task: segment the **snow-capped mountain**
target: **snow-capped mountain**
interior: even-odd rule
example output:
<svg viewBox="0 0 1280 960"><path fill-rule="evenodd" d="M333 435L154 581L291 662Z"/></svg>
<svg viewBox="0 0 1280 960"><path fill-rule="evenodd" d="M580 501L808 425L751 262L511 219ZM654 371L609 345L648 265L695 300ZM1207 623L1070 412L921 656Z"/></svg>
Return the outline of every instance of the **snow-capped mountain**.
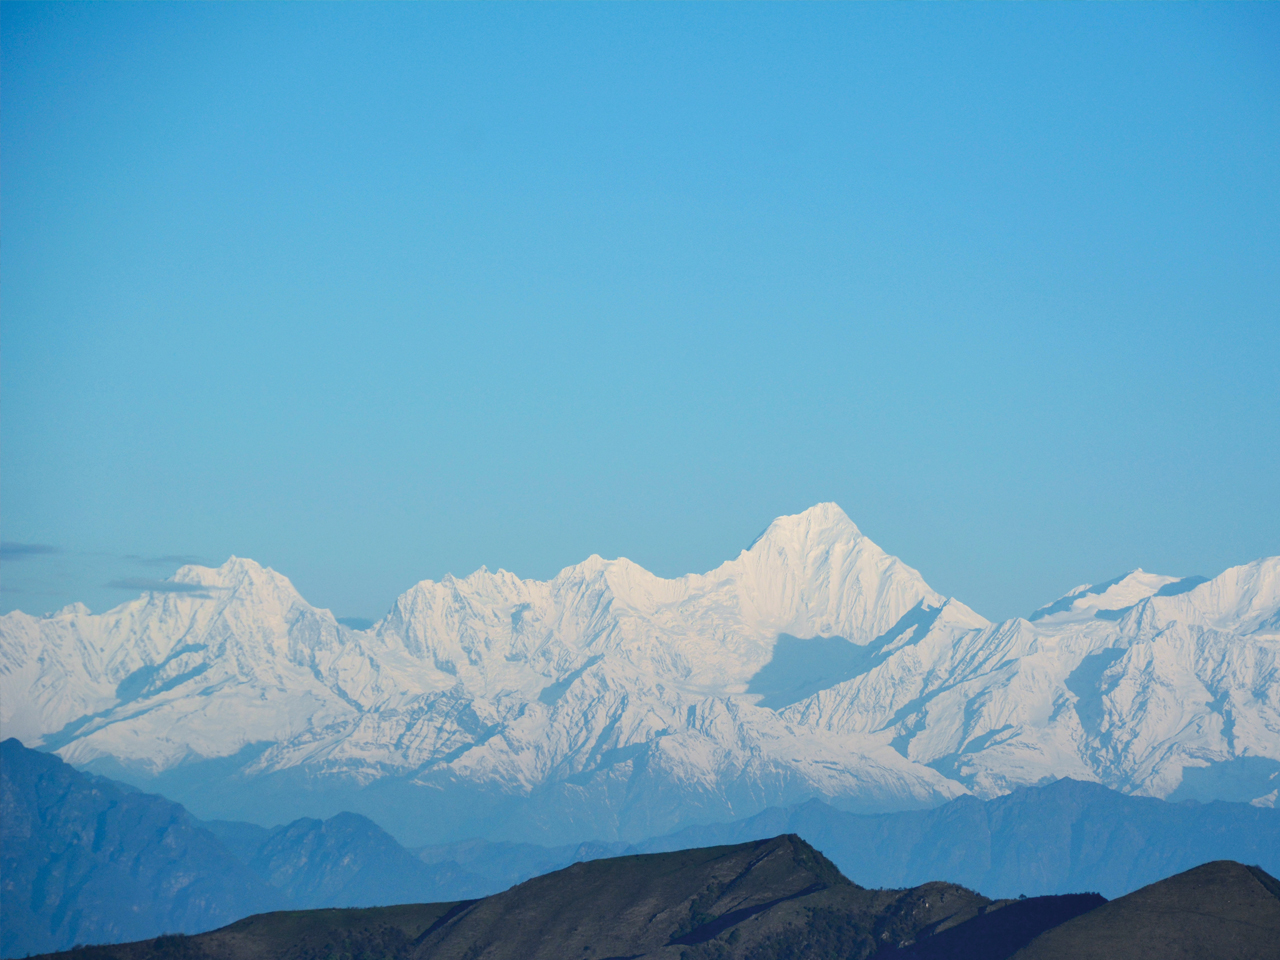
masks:
<svg viewBox="0 0 1280 960"><path fill-rule="evenodd" d="M544 583L487 571L414 585L372 629L354 632L303 600L284 576L237 557L217 568L184 567L174 577L182 592L151 593L98 616L77 605L40 619L16 612L0 618L0 720L5 734L57 752L72 763L163 789L201 814L270 821L360 809L413 843L476 835L554 840L637 838L818 796L852 809L885 810L932 805L970 791L985 797L1064 775L1142 794L1213 796L1273 802L1280 769L1280 558L1257 561L1203 582L1135 572L1105 584L1077 589L1031 616L993 625L957 601L940 596L912 569L874 545L833 503L773 523L750 548L710 573L665 580L628 561L592 557Z"/></svg>

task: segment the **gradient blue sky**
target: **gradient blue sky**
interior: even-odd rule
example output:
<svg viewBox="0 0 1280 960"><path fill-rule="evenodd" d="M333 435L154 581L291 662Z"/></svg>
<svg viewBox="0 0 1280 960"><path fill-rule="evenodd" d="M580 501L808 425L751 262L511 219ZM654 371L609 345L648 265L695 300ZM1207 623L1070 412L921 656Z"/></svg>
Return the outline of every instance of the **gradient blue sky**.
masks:
<svg viewBox="0 0 1280 960"><path fill-rule="evenodd" d="M32 5L1 7L0 532L11 545L3 564L3 608L42 612L78 599L105 610L190 558L252 557L289 575L308 599L342 616L376 618L414 581L489 566L543 579L593 553L626 556L667 577L711 568L744 548L772 517L833 499L879 544L988 617L1023 615L1074 586L1136 568L1199 575L1280 551L1280 9L1275 5Z"/></svg>

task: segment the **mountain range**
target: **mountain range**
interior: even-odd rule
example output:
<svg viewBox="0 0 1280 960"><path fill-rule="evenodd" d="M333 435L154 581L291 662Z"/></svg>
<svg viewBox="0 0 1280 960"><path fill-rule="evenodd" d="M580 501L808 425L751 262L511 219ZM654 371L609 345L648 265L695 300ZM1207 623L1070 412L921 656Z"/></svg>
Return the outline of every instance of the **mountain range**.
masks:
<svg viewBox="0 0 1280 960"><path fill-rule="evenodd" d="M558 847L475 840L407 851L372 821L346 812L323 821L303 817L272 829L246 822L198 821L176 803L105 778L77 771L53 755L28 749L12 738L0 744L0 958L88 943L139 939L163 933L198 933L250 914L286 907L310 909L453 901L483 897L582 861L756 841L782 832L797 835L820 850L845 874L868 886L900 889L942 880L999 897L1059 895L1088 889L1113 897L1207 861L1232 859L1280 873L1280 809L1218 801L1205 805L1126 796L1096 784L1064 780L987 800L964 796L932 810L853 815L814 800L792 808L771 808L746 820L696 827L636 844L598 842Z"/></svg>
<svg viewBox="0 0 1280 960"><path fill-rule="evenodd" d="M821 853L795 835L784 835L743 844L604 859L572 866L483 899L354 910L289 911L258 915L193 938L170 935L135 943L85 948L58 956L80 960L316 960L339 957L391 960L563 960L831 960L1166 960L1172 956L1210 960L1272 960L1280 937L1280 882L1259 868L1215 860L1110 902L1095 893L993 901L961 886L935 882L908 889L869 890L849 881Z"/></svg>
<svg viewBox="0 0 1280 960"><path fill-rule="evenodd" d="M78 604L42 618L16 612L0 617L0 723L6 733L78 766L179 800L199 817L276 823L353 811L369 816L407 845L441 844L475 837L546 844L641 840L695 825L737 819L816 798L850 812L923 810L969 794L983 800L1067 776L1138 796L1275 804L1280 783L1280 557L1257 560L1204 580L1133 572L1106 583L1078 588L1027 616L995 624L929 587L918 572L872 543L834 503L775 520L747 550L710 573L663 580L625 559L590 558L543 583L500 571L416 584L369 630L354 630L303 600L284 576L237 557L216 568L184 566L165 586L97 616Z"/></svg>
<svg viewBox="0 0 1280 960"><path fill-rule="evenodd" d="M560 960L566 958L709 960L841 957L860 960L953 931L1022 914L1023 937L1010 938L1015 949L1043 930L1104 904L1098 895L1044 898L1047 902L998 903L955 885L935 883L911 890L867 890L847 880L828 860L798 837L784 836L744 844L583 862L485 899L368 911L322 911L259 916L195 938L163 937L148 943L93 948L71 954L89 960L180 957L231 960L261 956L292 960L339 956L374 956L396 960L488 957L494 960Z"/></svg>

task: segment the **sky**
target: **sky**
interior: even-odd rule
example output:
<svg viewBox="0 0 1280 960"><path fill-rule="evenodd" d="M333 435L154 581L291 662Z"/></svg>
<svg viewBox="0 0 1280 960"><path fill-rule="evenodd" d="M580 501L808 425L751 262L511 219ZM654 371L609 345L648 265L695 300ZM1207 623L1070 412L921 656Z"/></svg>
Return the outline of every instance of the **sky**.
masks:
<svg viewBox="0 0 1280 960"><path fill-rule="evenodd" d="M410 584L487 566L542 580L590 555L625 556L665 577L706 571L735 556L775 517L833 500L878 544L990 619L1027 614L1073 587L1134 569L1201 576L1280 551L1280 7L1273 5L5 4L0 13L0 598L2 609L41 613L78 600L102 612L189 563L248 556L289 576L307 600L346 618L378 619Z"/></svg>

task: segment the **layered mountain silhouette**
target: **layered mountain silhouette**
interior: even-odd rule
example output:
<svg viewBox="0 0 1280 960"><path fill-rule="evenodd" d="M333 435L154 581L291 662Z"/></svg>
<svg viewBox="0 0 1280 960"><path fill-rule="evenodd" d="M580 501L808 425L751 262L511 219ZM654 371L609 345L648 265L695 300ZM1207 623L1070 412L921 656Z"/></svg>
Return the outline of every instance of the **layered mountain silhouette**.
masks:
<svg viewBox="0 0 1280 960"><path fill-rule="evenodd" d="M358 814L343 813L324 821L304 818L270 832L248 861L252 869L287 896L291 903L304 907L365 906L450 898L485 891L483 881L450 862L429 865L413 855L372 822Z"/></svg>
<svg viewBox="0 0 1280 960"><path fill-rule="evenodd" d="M11 957L65 948L75 944L126 941L168 932L198 933L257 912L292 907L355 906L422 901L489 893L499 888L448 862L428 865L404 849L371 821L350 813L323 822L303 819L271 831L247 824L202 824L177 804L109 780L80 773L54 756L30 750L11 738L0 744L0 956Z"/></svg>
<svg viewBox="0 0 1280 960"><path fill-rule="evenodd" d="M286 906L287 900L229 852L178 804L77 772L56 757L25 749L16 739L0 742L0 950L7 957L64 948L76 943L125 941L168 931L203 931L249 914Z"/></svg>
<svg viewBox="0 0 1280 960"><path fill-rule="evenodd" d="M75 954L89 960L176 956L218 958L277 957L286 958L372 954L390 958L491 958L495 960L561 960L565 958L740 958L871 957L950 930L959 930L976 918L990 919L1002 905L958 886L937 882L909 890L867 890L850 882L818 852L797 837L788 835L746 844L599 860L574 865L481 900L378 911L335 911L255 917L219 931L183 940L99 948ZM1095 894L1021 906L1023 932L1013 938L1015 949L1048 927L1105 902Z"/></svg>
<svg viewBox="0 0 1280 960"><path fill-rule="evenodd" d="M770 810L747 820L696 829L638 844L586 844L557 848L478 840L409 852L371 821L347 813L322 821L304 818L274 829L238 822L199 822L171 801L74 770L54 756L26 749L13 738L0 745L0 777L3 781L0 838L2 956L11 957L83 943L121 941L169 933L198 933L263 910L473 900L580 862L649 852L753 842L780 833L797 834L827 854L835 866L867 887L910 888L941 880L1008 898L1031 894L970 928L965 936L1003 944L1076 902L1035 896L1094 889L1114 897L1193 864L1228 857L1270 865L1280 856L1280 811L1243 804L1178 804L1121 795L1098 785L1065 781L984 802L966 797L934 810L884 815L853 815L814 801L794 808ZM422 913L359 913L382 932L392 915L413 926ZM354 917L345 910L305 916Z"/></svg>
<svg viewBox="0 0 1280 960"><path fill-rule="evenodd" d="M145 947L154 956L268 956L295 942L291 956L538 956L544 942L572 957L903 956L1118 955L1127 928L1169 948L1218 936L1248 956L1255 942L1231 904L1250 903L1266 936L1280 848L1279 557L1259 560L1205 579L1134 572L1071 591L1025 618L992 624L873 543L832 503L774 521L748 549L711 572L666 581L623 559L590 558L544 583L488 571L412 586L384 618L360 630L305 602L286 578L247 559L178 570L173 584L97 616L79 604L40 618L17 612L0 617L0 723L2 779L3 955L172 934ZM638 895L654 908L643 917L623 904ZM1079 890L1117 898L1103 909Z"/></svg>
<svg viewBox="0 0 1280 960"><path fill-rule="evenodd" d="M252 917L211 933L84 949L65 955L85 960L314 960L338 956L410 960L562 960L566 958L654 960L1010 960L1197 958L1201 960L1272 960L1280 939L1280 884L1266 872L1230 861L1216 861L1156 883L1110 903L1096 893L994 901L956 884L932 883L904 890L867 890L847 880L822 854L793 834L742 844L582 862L484 899L372 909L276 913Z"/></svg>
<svg viewBox="0 0 1280 960"><path fill-rule="evenodd" d="M1201 863L1224 858L1259 864L1271 873L1280 873L1280 811L1237 803L1171 803L1150 798L1128 797L1096 784L1065 779L1044 786L1025 788L985 802L968 796L931 810L875 815L850 814L814 800L793 808L768 810L740 821L694 828L636 845L636 849L661 850L732 842L793 831L824 851L845 873L870 886L902 887L942 878L999 897L1052 894L1092 889L1114 898Z"/></svg>
<svg viewBox="0 0 1280 960"><path fill-rule="evenodd" d="M638 841L700 823L724 821L816 798L848 811L874 813L930 808L968 794L985 800L1065 776L1141 796L1275 804L1280 790L1280 702L1275 695L1280 612L1280 558L1256 560L1207 579L1132 572L1105 583L1079 587L1025 618L996 624L930 588L918 572L878 547L833 503L777 519L748 549L711 572L665 580L624 559L589 558L543 583L488 570L413 586L370 629L354 630L304 600L285 577L244 558L176 572L173 591L155 591L98 616L77 605L42 618L16 612L0 617L0 719L6 732L89 770L177 799L199 817L274 824L350 811L366 815L414 846L469 841L482 821L485 839L550 845Z"/></svg>

